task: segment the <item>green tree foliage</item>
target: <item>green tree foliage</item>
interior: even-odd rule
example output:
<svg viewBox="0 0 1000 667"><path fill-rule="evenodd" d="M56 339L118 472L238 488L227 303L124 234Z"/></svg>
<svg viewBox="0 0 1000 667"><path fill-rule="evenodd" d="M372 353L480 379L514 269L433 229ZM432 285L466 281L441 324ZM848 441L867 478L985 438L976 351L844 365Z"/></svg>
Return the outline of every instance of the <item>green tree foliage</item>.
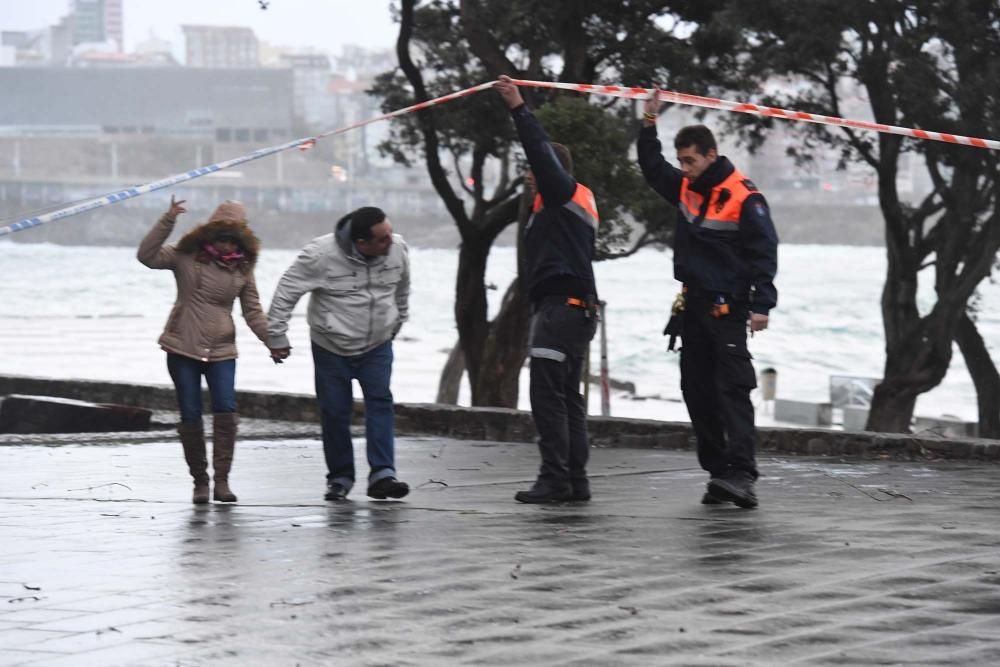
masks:
<svg viewBox="0 0 1000 667"><path fill-rule="evenodd" d="M672 236L673 219L659 197L649 189L629 154L634 140L634 129L631 114L613 113L594 104L591 100L577 96L562 96L541 107L536 115L554 141L567 145L572 150L575 178L595 191L601 216L597 255L599 260L615 258L632 253L651 242L667 243ZM634 238L636 227L632 220L642 221L638 238Z"/></svg>
<svg viewBox="0 0 1000 667"><path fill-rule="evenodd" d="M692 41L674 35L682 24L669 13L670 2L589 0L569 4L529 0L428 1L402 0L399 6L398 69L381 74L371 92L381 98L385 110L399 108L509 74L517 78L602 83L669 81L666 63L695 61ZM484 276L489 249L503 228L526 221L528 204L520 198L520 154L508 112L495 94L489 91L403 118L394 124L390 138L381 148L405 165L421 157L431 181L456 224L462 239L456 288L455 313L459 339L475 405L517 405L517 377L525 356L528 307L517 280L507 291L501 311L491 323L487 318ZM632 105L559 92L523 89L528 105L537 111L554 139L571 146L578 166L576 176L595 191L602 220L598 238L601 257L623 256L648 243L669 244L672 216L645 187L629 154L634 128ZM684 67L685 77L701 70Z"/></svg>
<svg viewBox="0 0 1000 667"><path fill-rule="evenodd" d="M733 44L740 91L770 105L842 117L845 102L861 93L877 122L979 137L1000 137L1000 5L994 0L809 0L765 0L749 3L733 0L712 17L710 32ZM877 173L879 202L885 222L888 265L882 303L886 348L885 375L875 394L868 425L870 430L908 431L917 397L941 383L951 361L953 341L958 340L980 395L981 431L1000 438L1000 378L967 308L978 284L989 274L1000 247L1000 173L997 153L989 150L818 125L795 124L802 142L793 153L806 160L821 146L839 149L843 161L864 161ZM900 158L910 152L924 163L934 187L921 201L906 201L897 189ZM751 141L759 141L776 121L734 115ZM929 309L919 310L916 297L919 279L932 280L938 299ZM757 96L765 83L787 82L776 94Z"/></svg>

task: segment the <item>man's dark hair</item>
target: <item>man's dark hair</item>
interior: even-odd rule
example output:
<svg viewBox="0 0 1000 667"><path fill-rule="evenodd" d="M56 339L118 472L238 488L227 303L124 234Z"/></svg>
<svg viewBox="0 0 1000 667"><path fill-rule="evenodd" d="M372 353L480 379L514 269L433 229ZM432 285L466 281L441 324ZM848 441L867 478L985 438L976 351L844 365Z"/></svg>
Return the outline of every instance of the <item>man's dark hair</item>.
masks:
<svg viewBox="0 0 1000 667"><path fill-rule="evenodd" d="M573 161L571 153L568 147L559 143L551 142L551 145L560 163L567 172L571 174L573 173Z"/></svg>
<svg viewBox="0 0 1000 667"><path fill-rule="evenodd" d="M675 137L674 142L674 146L676 150L694 146L697 152L706 157L711 149L717 150L717 144L714 136L710 129L704 125L692 125L681 128Z"/></svg>
<svg viewBox="0 0 1000 667"><path fill-rule="evenodd" d="M380 208L367 206L359 208L340 219L335 227L339 228L342 221L350 219L350 237L352 241L362 240L369 241L373 238L372 227L384 221L387 216Z"/></svg>

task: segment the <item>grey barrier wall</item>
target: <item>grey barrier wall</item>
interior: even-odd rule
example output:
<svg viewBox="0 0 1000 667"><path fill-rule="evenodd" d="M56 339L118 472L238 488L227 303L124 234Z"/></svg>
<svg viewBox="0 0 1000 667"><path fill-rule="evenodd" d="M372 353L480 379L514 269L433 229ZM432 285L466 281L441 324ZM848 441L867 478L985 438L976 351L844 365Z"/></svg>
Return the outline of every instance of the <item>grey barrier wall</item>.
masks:
<svg viewBox="0 0 1000 667"><path fill-rule="evenodd" d="M849 432L821 429L759 428L760 451L824 456L886 457L913 460L936 458L1000 461L1000 440L943 438L926 435ZM461 439L519 442L533 442L536 433L529 412L502 408L473 408L434 404L401 404L396 404L396 426L399 433L435 435ZM156 410L174 411L176 407L174 391L171 386L139 385L96 381L48 379L0 375L0 395L21 394L69 398L93 402L140 406ZM693 447L690 425L685 422L665 422L653 420L590 416L588 423L589 435L593 446L685 449ZM240 414L251 418L318 423L318 408L313 395L268 392L242 391L236 393ZM356 416L364 412L359 400L355 405Z"/></svg>

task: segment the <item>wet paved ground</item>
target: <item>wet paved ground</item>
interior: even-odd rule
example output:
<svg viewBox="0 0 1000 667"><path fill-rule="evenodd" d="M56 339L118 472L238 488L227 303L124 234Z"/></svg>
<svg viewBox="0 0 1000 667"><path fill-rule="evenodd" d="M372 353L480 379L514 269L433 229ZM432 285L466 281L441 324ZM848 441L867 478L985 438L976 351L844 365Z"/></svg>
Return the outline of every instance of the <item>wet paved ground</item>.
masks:
<svg viewBox="0 0 1000 667"><path fill-rule="evenodd" d="M757 511L698 505L704 481L692 453L618 449L593 451L594 502L545 507L517 505L511 497L533 477L537 459L534 446L403 437L398 443L400 475L417 488L404 502L371 502L356 488L349 503L323 503L323 457L316 439L241 442L232 480L241 504L193 508L178 444L169 442L97 446L0 446L0 664L54 665L711 665L1000 664L1000 469L996 465L853 462L795 458L763 459Z"/></svg>

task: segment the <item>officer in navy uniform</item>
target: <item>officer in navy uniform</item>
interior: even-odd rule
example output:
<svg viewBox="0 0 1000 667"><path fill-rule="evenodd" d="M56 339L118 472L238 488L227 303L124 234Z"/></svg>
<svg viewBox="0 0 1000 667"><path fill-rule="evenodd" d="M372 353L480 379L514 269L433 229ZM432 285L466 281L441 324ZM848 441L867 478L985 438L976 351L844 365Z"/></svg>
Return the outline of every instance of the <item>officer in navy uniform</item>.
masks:
<svg viewBox="0 0 1000 667"><path fill-rule="evenodd" d="M599 217L592 192L572 177L572 157L567 147L551 142L545 131L526 106L518 88L509 77L501 76L495 86L511 112L531 170L525 181L536 190L531 217L525 231L526 274L522 276L532 308L529 339L531 408L538 435L542 462L537 480L530 490L518 492L514 498L523 504L590 500L591 494L586 469L589 454L586 425L586 410L580 391L583 358L596 330L596 289L592 266Z"/></svg>
<svg viewBox="0 0 1000 667"><path fill-rule="evenodd" d="M776 306L777 238L766 201L753 183L736 169L726 157L719 155L713 132L703 125L683 127L673 140L680 169L665 161L657 135L656 121L661 104L654 95L645 102L643 125L638 135L638 161L647 183L661 196L678 208L674 248L674 277L683 283L681 335L681 387L697 440L700 465L711 475L702 503L732 502L747 509L758 506L754 483L758 476L755 458L757 439L750 393L757 384L747 344L747 328L756 333L767 328L770 310Z"/></svg>

